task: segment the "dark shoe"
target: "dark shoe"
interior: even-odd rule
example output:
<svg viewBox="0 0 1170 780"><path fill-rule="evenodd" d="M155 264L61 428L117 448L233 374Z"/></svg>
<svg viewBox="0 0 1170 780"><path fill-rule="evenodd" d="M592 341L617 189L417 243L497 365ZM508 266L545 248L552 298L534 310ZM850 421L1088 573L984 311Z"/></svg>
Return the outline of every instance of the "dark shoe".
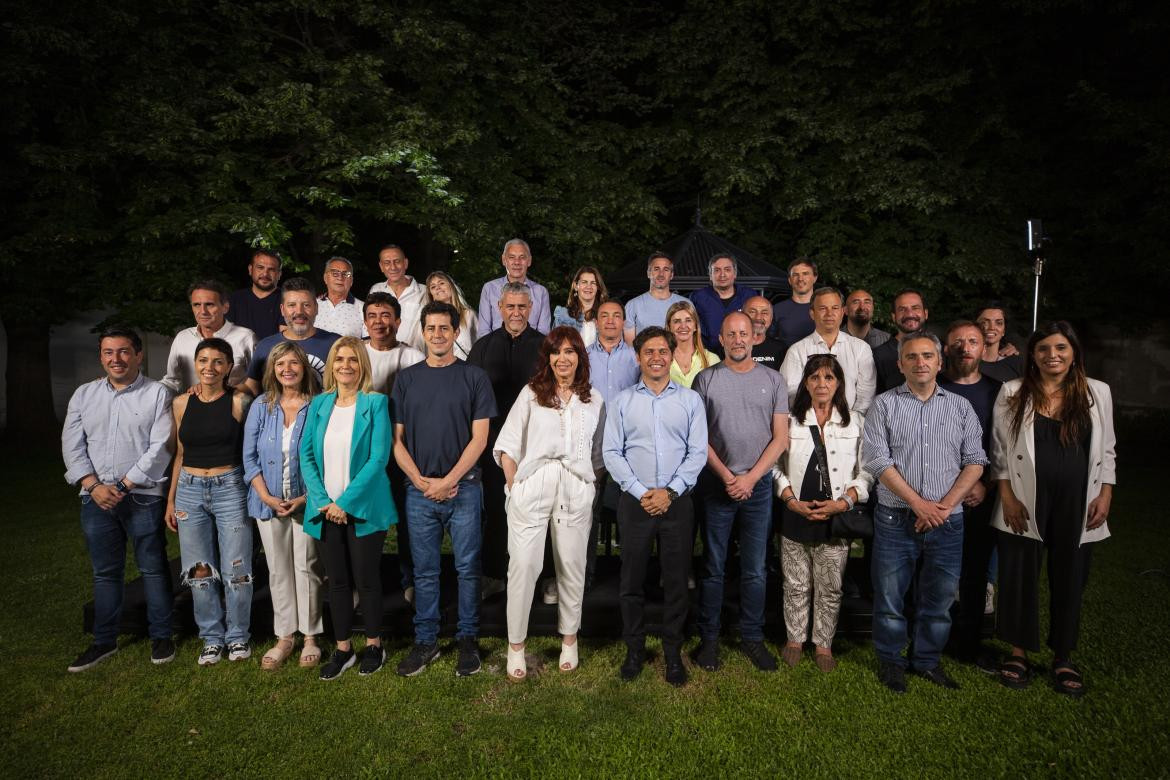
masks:
<svg viewBox="0 0 1170 780"><path fill-rule="evenodd" d="M996 651L988 648L981 648L976 655L973 662L977 670L989 676L995 676L999 673L1000 657Z"/></svg>
<svg viewBox="0 0 1170 780"><path fill-rule="evenodd" d="M900 666L894 663L888 662L881 662L878 671L878 677L881 683L894 693L901 694L905 693L907 689L905 678L905 670Z"/></svg>
<svg viewBox="0 0 1170 780"><path fill-rule="evenodd" d="M1055 661L1053 665L1053 687L1056 692L1074 699L1078 699L1085 695L1085 687L1083 677L1078 668L1070 661Z"/></svg>
<svg viewBox="0 0 1170 780"><path fill-rule="evenodd" d="M823 673L829 673L833 671L837 668L838 664L836 660L830 653L814 653L814 662L817 668Z"/></svg>
<svg viewBox="0 0 1170 780"><path fill-rule="evenodd" d="M695 657L696 664L702 669L709 672L713 672L718 670L720 666L719 645L718 639L713 638L711 639L703 639Z"/></svg>
<svg viewBox="0 0 1170 780"><path fill-rule="evenodd" d="M359 670L360 676L367 676L375 673L381 669L385 661L385 649L379 645L367 644L363 650Z"/></svg>
<svg viewBox="0 0 1170 780"><path fill-rule="evenodd" d="M347 651L345 650L335 649L327 663L322 666L319 675L319 679L327 681L337 679L348 669L354 665L356 661L356 654L352 649Z"/></svg>
<svg viewBox="0 0 1170 780"><path fill-rule="evenodd" d="M928 670L915 670L916 674L926 680L945 689L958 690L961 686L948 676L940 665Z"/></svg>
<svg viewBox="0 0 1170 780"><path fill-rule="evenodd" d="M88 648L73 661L67 668L68 672L75 673L87 670L97 665L117 652L117 645L100 646L92 643Z"/></svg>
<svg viewBox="0 0 1170 780"><path fill-rule="evenodd" d="M645 662L645 652L644 648L628 647L626 657L620 669L620 676L623 681L630 681L636 678L641 672Z"/></svg>
<svg viewBox="0 0 1170 780"><path fill-rule="evenodd" d="M1013 690L1024 690L1032 683L1033 674L1026 657L1012 654L1005 658L999 666L998 671L998 678L1001 684Z"/></svg>
<svg viewBox="0 0 1170 780"><path fill-rule="evenodd" d="M426 644L415 643L407 655L397 666L397 674L406 677L413 677L423 672L428 665L439 657L438 643Z"/></svg>
<svg viewBox="0 0 1170 780"><path fill-rule="evenodd" d="M175 645L172 639L153 639L151 645L151 660L152 664L159 665L167 663L173 660L176 654Z"/></svg>
<svg viewBox="0 0 1170 780"><path fill-rule="evenodd" d="M667 683L675 687L681 687L686 684L688 677L687 672L679 652L676 650L665 654L665 679Z"/></svg>
<svg viewBox="0 0 1170 780"><path fill-rule="evenodd" d="M481 670L481 661L476 637L460 637L458 641L458 655L456 669L456 675L461 677L476 674Z"/></svg>
<svg viewBox="0 0 1170 780"><path fill-rule="evenodd" d="M741 649L744 653L751 661L757 670L765 672L773 672L777 670L777 659L767 648L762 641L741 641Z"/></svg>

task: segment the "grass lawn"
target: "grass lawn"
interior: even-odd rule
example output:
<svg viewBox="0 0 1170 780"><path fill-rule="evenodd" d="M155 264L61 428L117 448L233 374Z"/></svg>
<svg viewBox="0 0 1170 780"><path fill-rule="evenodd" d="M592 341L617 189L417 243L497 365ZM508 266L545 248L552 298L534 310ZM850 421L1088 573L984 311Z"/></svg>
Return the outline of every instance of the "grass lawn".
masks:
<svg viewBox="0 0 1170 780"><path fill-rule="evenodd" d="M1170 568L1159 457L1126 456L1111 521L1114 537L1096 548L1077 657L1090 690L1084 701L1070 701L1054 693L1042 676L1025 692L1008 691L971 668L944 661L963 690L944 691L912 677L908 694L897 698L879 687L871 645L838 642L839 671L823 676L807 660L795 670L760 675L728 644L722 671L710 675L693 669L691 684L678 691L663 683L660 655L638 680L623 685L616 674L624 652L620 642L583 642L581 668L571 676L557 673L555 638L533 639L528 650L545 658L546 672L516 686L503 678L504 640L484 639L485 673L457 680L451 652L415 680L398 678L392 668L407 649L405 640L390 643L390 667L367 679L350 672L335 683L318 682L315 671L288 666L276 673L260 672L258 651L250 662L196 668L197 638L184 639L175 662L158 668L149 664L149 643L125 638L117 656L85 674L67 674L64 668L91 638L81 632L81 606L93 596L74 492L62 483L59 458L9 449L1 457L8 506L0 520L3 611L0 615L0 657L5 660L0 755L8 777L357 777L462 775L531 776L778 776L795 772L813 776L1006 775L1153 777L1170 775L1170 706L1165 688L1170 675Z"/></svg>

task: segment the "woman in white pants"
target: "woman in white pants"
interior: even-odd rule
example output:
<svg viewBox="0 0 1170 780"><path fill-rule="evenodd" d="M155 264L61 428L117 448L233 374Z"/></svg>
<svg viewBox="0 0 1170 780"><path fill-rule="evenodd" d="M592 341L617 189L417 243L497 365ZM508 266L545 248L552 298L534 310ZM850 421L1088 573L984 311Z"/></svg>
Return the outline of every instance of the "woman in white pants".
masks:
<svg viewBox="0 0 1170 780"><path fill-rule="evenodd" d="M551 530L558 595L558 630L563 637L558 668L569 672L578 666L577 632L580 624L587 555L596 473L603 467L601 447L604 424L604 405L600 394L589 385L589 361L580 335L574 327L554 327L541 346L537 372L519 395L497 439L493 455L504 471L507 486L508 548L510 557L507 592L507 616L509 647L507 658L507 678L515 683L526 677L525 643L534 590L542 568L546 535Z"/></svg>
<svg viewBox="0 0 1170 780"><path fill-rule="evenodd" d="M244 480L248 485L248 513L257 523L268 566L274 631L279 641L262 657L261 668L272 670L281 666L294 651L296 630L305 636L299 662L302 667L316 666L322 656L315 637L322 632L322 565L319 561L316 540L304 532L302 526L306 500L299 460L300 441L310 400L320 390L316 374L302 349L292 341L276 344L268 358L262 382L263 394L251 406L245 426L243 449Z"/></svg>

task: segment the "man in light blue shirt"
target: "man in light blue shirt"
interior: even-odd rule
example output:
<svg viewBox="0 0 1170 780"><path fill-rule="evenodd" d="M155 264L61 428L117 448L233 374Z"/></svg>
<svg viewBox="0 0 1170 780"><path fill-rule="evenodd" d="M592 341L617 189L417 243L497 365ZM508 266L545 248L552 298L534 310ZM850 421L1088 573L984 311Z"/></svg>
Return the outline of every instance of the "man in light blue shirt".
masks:
<svg viewBox="0 0 1170 780"><path fill-rule="evenodd" d="M62 450L68 483L78 485L81 495L81 522L94 572L94 642L67 669L74 673L93 667L116 652L123 597L126 539L134 541L136 563L144 581L153 664L171 662L175 654L172 632L172 597L163 523L165 482L171 455L170 442L173 426L168 388L141 374L142 341L136 332L123 329L109 329L99 339L99 355L106 376L79 387L70 399L62 432Z"/></svg>
<svg viewBox="0 0 1170 780"><path fill-rule="evenodd" d="M482 286L478 310L476 338L480 339L502 326L503 322L498 304L504 286L509 283L525 284L531 292L531 307L529 315L529 325L537 331L547 334L551 327L551 313L548 289L527 277L532 260L528 244L523 239L513 238L506 243L500 258L506 272L505 276L487 282Z"/></svg>
<svg viewBox="0 0 1170 780"><path fill-rule="evenodd" d="M682 296L670 291L670 284L674 275L673 259L659 251L650 255L647 264L647 275L650 281L650 287L648 291L628 301L625 307L625 339L628 344L632 344L637 332L649 326L666 327L666 314L672 304L688 300Z"/></svg>
<svg viewBox="0 0 1170 780"><path fill-rule="evenodd" d="M687 675L680 655L689 604L687 577L692 552L694 516L689 491L693 488L708 456L707 419L700 396L670 380L669 372L676 341L666 329L651 326L639 333L634 342L642 378L609 404L603 446L606 469L622 489L617 515L623 544L620 583L620 602L627 655L620 672L623 680L631 680L639 674L645 661L644 590L646 568L655 538L658 542L664 592L662 638L667 682L678 687L686 683Z"/></svg>

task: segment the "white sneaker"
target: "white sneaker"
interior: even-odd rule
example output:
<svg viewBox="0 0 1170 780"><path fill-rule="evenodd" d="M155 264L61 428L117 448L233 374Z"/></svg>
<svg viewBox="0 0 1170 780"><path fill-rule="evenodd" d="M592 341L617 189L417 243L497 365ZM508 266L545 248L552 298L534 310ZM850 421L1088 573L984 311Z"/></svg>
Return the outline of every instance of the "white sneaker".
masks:
<svg viewBox="0 0 1170 780"><path fill-rule="evenodd" d="M545 605L554 605L558 604L559 598L557 582L554 576L544 580L542 584L542 600Z"/></svg>
<svg viewBox="0 0 1170 780"><path fill-rule="evenodd" d="M243 642L235 642L228 645L228 657L229 661L242 661L250 658L252 654L252 650L249 643Z"/></svg>
<svg viewBox="0 0 1170 780"><path fill-rule="evenodd" d="M216 664L222 659L225 648L221 645L205 645L197 658L197 664L200 666L208 666Z"/></svg>
<svg viewBox="0 0 1170 780"><path fill-rule="evenodd" d="M995 588L994 584L989 582L987 585L984 609L984 614L992 614L995 610Z"/></svg>

